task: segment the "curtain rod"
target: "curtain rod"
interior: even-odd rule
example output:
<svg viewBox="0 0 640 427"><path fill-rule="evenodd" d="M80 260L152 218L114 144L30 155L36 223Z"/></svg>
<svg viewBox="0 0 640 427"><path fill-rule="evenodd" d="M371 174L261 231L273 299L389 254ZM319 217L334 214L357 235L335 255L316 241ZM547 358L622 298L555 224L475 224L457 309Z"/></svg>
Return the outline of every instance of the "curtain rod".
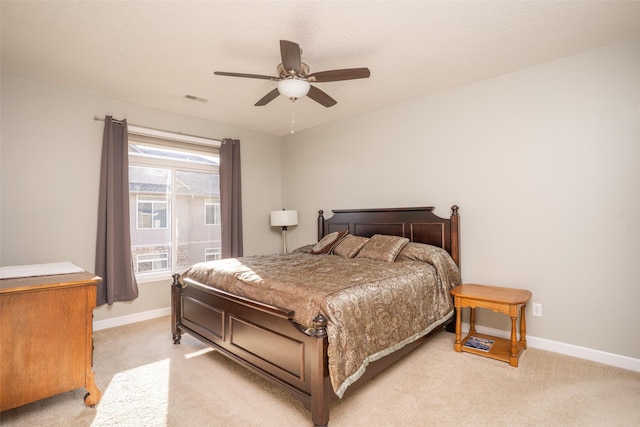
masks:
<svg viewBox="0 0 640 427"><path fill-rule="evenodd" d="M159 132L174 134L180 135L189 138L193 138L212 141L220 143L221 142L225 142L226 139L217 139L195 135L185 134L181 132L177 131L171 131L143 126L136 125L134 124L128 123L129 126L136 128ZM104 122L105 118L100 117L94 114L94 121L100 121ZM122 123L125 121L123 120L112 119L112 121L118 123Z"/></svg>
<svg viewBox="0 0 640 427"><path fill-rule="evenodd" d="M97 121L105 121L105 118L102 118L96 115L94 115L94 120ZM112 118L112 121L120 123L123 123L124 120L120 120Z"/></svg>

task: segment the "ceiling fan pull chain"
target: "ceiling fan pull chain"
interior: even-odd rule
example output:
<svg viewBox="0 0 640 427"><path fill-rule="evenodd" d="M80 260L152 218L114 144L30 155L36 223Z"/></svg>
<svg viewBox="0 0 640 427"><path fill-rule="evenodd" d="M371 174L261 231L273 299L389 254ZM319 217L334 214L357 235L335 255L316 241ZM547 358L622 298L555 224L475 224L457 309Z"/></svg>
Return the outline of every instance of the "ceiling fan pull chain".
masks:
<svg viewBox="0 0 640 427"><path fill-rule="evenodd" d="M291 128L290 133L293 134L294 134L295 130L295 102L291 102Z"/></svg>

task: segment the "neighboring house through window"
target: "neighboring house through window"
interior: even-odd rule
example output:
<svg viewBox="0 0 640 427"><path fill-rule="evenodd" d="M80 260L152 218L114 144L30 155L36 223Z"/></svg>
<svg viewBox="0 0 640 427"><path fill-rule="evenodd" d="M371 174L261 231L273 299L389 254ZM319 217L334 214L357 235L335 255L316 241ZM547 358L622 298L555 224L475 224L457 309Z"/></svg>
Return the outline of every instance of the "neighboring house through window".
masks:
<svg viewBox="0 0 640 427"><path fill-rule="evenodd" d="M205 225L221 225L220 214L220 205L219 201L206 200L205 203Z"/></svg>
<svg viewBox="0 0 640 427"><path fill-rule="evenodd" d="M129 179L132 251L135 272L138 280L157 280L198 262L220 258L221 248L219 172L219 141L129 126Z"/></svg>
<svg viewBox="0 0 640 427"><path fill-rule="evenodd" d="M168 200L166 196L161 196L143 195L141 194L137 196L137 230L148 229L166 228L167 226Z"/></svg>
<svg viewBox="0 0 640 427"><path fill-rule="evenodd" d="M221 259L221 249L219 248L209 248L205 249L205 261L210 261L214 260Z"/></svg>

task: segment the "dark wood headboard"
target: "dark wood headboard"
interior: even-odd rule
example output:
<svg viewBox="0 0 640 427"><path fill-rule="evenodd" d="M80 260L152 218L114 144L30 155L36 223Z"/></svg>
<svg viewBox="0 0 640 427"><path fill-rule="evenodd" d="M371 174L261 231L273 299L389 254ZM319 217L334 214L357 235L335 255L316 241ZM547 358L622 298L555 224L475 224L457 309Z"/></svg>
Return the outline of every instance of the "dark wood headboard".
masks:
<svg viewBox="0 0 640 427"><path fill-rule="evenodd" d="M363 209L333 210L333 216L328 219L324 219L324 211L320 210L318 218L318 239L332 232L348 229L350 234L367 237L377 234L394 235L409 238L412 242L424 243L444 248L451 256L458 266L460 266L459 233L459 223L458 206L454 205L451 209L451 216L447 218L441 218L433 213L434 207L383 208L377 209Z"/></svg>

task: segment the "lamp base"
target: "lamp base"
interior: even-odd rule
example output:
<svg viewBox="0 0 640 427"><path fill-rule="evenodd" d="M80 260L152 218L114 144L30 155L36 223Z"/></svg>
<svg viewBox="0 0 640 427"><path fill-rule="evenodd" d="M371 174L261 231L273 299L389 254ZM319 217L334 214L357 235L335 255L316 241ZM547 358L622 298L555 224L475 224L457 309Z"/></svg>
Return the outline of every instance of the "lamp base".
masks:
<svg viewBox="0 0 640 427"><path fill-rule="evenodd" d="M287 231L287 227L285 226L282 227L283 245L283 252L284 254L288 253L287 246L287 241L286 237Z"/></svg>

